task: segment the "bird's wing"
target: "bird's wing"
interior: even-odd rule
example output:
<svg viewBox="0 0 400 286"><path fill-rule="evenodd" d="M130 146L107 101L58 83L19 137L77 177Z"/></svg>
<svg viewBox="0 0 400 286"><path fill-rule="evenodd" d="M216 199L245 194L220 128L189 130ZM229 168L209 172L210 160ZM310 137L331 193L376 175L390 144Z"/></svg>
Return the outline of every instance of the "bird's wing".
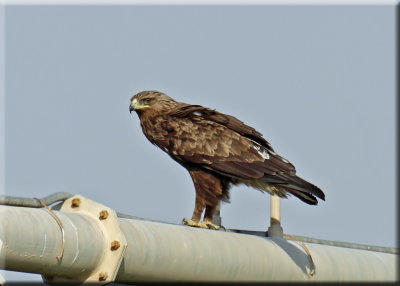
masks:
<svg viewBox="0 0 400 286"><path fill-rule="evenodd" d="M198 105L185 105L168 112L171 121L170 124L174 125L174 133L170 139L174 150L170 150L173 156L178 157L187 163L200 165L203 167L225 175L242 179L249 179L251 180L263 178L276 182L284 182L285 180L276 176L280 174L295 175L295 168L291 163L274 152L269 143L253 128L245 124L232 116L220 113L214 110L211 110Z"/></svg>
<svg viewBox="0 0 400 286"><path fill-rule="evenodd" d="M200 117L204 119L224 126L231 130L236 132L243 136L256 142L265 148L269 150L274 151L272 147L269 142L262 137L262 134L255 129L243 123L243 122L232 116L198 105L181 104L181 105L174 109L169 112L169 116L184 118L196 118Z"/></svg>
<svg viewBox="0 0 400 286"><path fill-rule="evenodd" d="M233 117L198 105L183 105L173 110L168 113L172 132L169 139L169 152L170 156L186 165L193 165L207 169L217 173L244 181L248 180L252 181L256 180L276 184L283 185L292 193L299 197L297 192L310 193L324 199L324 195L319 188L296 176L296 169L290 162L274 152L269 143L253 128ZM317 201L311 198L313 204Z"/></svg>

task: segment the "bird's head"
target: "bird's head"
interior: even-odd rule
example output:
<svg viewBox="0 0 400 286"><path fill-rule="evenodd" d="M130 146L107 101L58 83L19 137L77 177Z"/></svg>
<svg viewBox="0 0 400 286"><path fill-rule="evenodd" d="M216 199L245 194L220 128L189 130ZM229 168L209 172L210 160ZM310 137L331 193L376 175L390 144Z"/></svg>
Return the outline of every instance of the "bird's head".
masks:
<svg viewBox="0 0 400 286"><path fill-rule="evenodd" d="M141 114L150 111L159 113L172 107L178 103L176 101L165 94L161 92L157 91L142 91L132 96L129 108L130 112L134 111L140 115Z"/></svg>

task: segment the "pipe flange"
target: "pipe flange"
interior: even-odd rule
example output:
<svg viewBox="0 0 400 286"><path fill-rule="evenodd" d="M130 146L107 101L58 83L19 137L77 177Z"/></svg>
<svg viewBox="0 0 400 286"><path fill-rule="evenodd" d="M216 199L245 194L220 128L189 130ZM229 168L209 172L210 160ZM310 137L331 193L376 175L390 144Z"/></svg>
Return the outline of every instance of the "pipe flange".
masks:
<svg viewBox="0 0 400 286"><path fill-rule="evenodd" d="M77 213L81 215L85 215L92 218L97 223L98 227L102 230L104 243L104 251L101 260L89 276L84 279L80 278L81 283L94 283L102 285L114 282L120 266L127 246L127 242L125 236L122 232L116 212L112 209L80 195L75 195L64 202L61 207L60 211L65 212ZM64 280L64 279L56 277L48 279L50 277L44 277L49 283ZM73 276L69 279L75 280Z"/></svg>

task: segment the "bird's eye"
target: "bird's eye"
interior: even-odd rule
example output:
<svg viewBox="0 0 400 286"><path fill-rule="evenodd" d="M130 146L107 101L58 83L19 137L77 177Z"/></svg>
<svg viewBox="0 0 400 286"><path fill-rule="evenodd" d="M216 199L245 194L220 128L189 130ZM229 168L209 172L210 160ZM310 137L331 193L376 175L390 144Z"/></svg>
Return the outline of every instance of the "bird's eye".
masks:
<svg viewBox="0 0 400 286"><path fill-rule="evenodd" d="M146 105L150 103L151 99L147 98L146 98L142 100L142 104L145 104Z"/></svg>

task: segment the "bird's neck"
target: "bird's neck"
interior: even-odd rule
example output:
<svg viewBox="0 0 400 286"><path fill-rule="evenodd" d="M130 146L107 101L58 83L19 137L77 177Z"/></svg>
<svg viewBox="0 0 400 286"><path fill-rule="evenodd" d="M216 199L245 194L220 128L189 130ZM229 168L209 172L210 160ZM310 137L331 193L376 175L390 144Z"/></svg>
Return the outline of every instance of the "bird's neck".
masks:
<svg viewBox="0 0 400 286"><path fill-rule="evenodd" d="M159 115L160 114L156 112L151 109L146 109L142 110L139 110L137 113L141 122L154 122L154 121Z"/></svg>

